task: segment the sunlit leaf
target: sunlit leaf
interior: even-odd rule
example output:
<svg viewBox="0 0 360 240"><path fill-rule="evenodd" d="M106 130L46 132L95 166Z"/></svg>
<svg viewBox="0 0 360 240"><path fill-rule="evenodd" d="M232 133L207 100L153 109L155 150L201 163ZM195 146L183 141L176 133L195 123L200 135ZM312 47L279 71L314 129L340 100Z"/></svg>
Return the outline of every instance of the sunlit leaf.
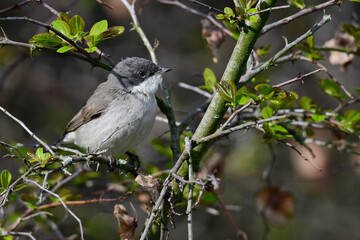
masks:
<svg viewBox="0 0 360 240"><path fill-rule="evenodd" d="M330 96L338 98L341 98L341 89L339 85L339 84L330 79L324 79L320 81L320 84L323 91Z"/></svg>
<svg viewBox="0 0 360 240"><path fill-rule="evenodd" d="M273 90L273 87L269 85L265 84L260 84L256 86L255 85L255 90L262 95L267 96L265 95L269 95Z"/></svg>
<svg viewBox="0 0 360 240"><path fill-rule="evenodd" d="M58 19L52 22L53 29L54 28L60 32L64 35L68 37L72 37L71 36L70 26L65 21Z"/></svg>
<svg viewBox="0 0 360 240"><path fill-rule="evenodd" d="M2 171L1 174L1 184L3 188L7 188L10 184L12 177L11 173L7 170L6 169Z"/></svg>
<svg viewBox="0 0 360 240"><path fill-rule="evenodd" d="M78 15L74 15L69 21L70 29L71 29L71 33L75 35L81 32L83 32L85 25L85 23L82 17Z"/></svg>
<svg viewBox="0 0 360 240"><path fill-rule="evenodd" d="M54 47L62 44L63 40L59 37L53 34L47 33L42 33L34 36L29 40L29 43L33 44L40 47Z"/></svg>
<svg viewBox="0 0 360 240"><path fill-rule="evenodd" d="M273 109L270 107L264 107L261 112L263 117L263 118L267 119L265 118L271 118L273 115Z"/></svg>
<svg viewBox="0 0 360 240"><path fill-rule="evenodd" d="M122 26L115 26L110 28L109 28L105 31L98 35L98 41L100 41L116 37L120 36L124 31L126 29Z"/></svg>
<svg viewBox="0 0 360 240"><path fill-rule="evenodd" d="M67 45L63 46L61 48L57 49L57 52L60 53L64 53L70 50L74 50L76 48L72 47L71 47Z"/></svg>
<svg viewBox="0 0 360 240"><path fill-rule="evenodd" d="M100 34L108 29L108 24L107 20L104 20L100 21L94 24L91 29L89 35L98 35Z"/></svg>
<svg viewBox="0 0 360 240"><path fill-rule="evenodd" d="M356 122L360 121L360 112L356 110L349 110L345 112L344 117L347 122Z"/></svg>
<svg viewBox="0 0 360 240"><path fill-rule="evenodd" d="M314 114L310 117L316 122L320 122L323 121L326 117L326 115L324 114Z"/></svg>
<svg viewBox="0 0 360 240"><path fill-rule="evenodd" d="M205 86L208 91L213 92L214 87L216 82L216 77L213 71L209 68L205 68L203 74L204 80L205 82Z"/></svg>

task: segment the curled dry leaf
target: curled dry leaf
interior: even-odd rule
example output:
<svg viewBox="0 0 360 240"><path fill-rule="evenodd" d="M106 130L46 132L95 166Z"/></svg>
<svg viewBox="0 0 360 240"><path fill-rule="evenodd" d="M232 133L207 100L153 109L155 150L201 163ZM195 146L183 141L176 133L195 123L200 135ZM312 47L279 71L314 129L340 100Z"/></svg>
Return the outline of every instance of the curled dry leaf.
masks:
<svg viewBox="0 0 360 240"><path fill-rule="evenodd" d="M287 223L288 220L294 216L295 212L295 198L292 193L284 191L280 191L279 187L275 186L269 186L271 187L266 187L262 189L256 194L255 199L256 207L259 212L262 213L272 222L279 225Z"/></svg>
<svg viewBox="0 0 360 240"><path fill-rule="evenodd" d="M150 175L145 175L141 173L135 178L135 181L140 185L141 185L144 190L150 193L151 196L154 203L159 198L160 188L162 181Z"/></svg>
<svg viewBox="0 0 360 240"><path fill-rule="evenodd" d="M135 230L137 226L137 220L134 218L128 215L126 208L122 204L118 204L114 206L114 214L118 221L119 231L119 239L122 240L134 240L136 239L134 235Z"/></svg>
<svg viewBox="0 0 360 240"><path fill-rule="evenodd" d="M224 32L216 27L207 19L203 19L201 22L202 26L202 38L206 40L207 41L207 45L210 49L213 55L213 62L216 63L219 61L219 51L218 51L221 45L224 41L225 40L225 36Z"/></svg>
<svg viewBox="0 0 360 240"><path fill-rule="evenodd" d="M138 192L136 196L139 203L140 208L145 212L146 212L150 211L152 206L151 203L151 195L147 192Z"/></svg>
<svg viewBox="0 0 360 240"><path fill-rule="evenodd" d="M354 37L345 32L341 30L337 31L333 39L328 40L330 41L325 42L325 46L329 48L346 48L350 49L357 50L357 47L356 42ZM333 65L340 65L340 69L342 72L346 71L346 67L351 63L354 58L354 54L349 54L344 52L336 51L330 51L329 62Z"/></svg>

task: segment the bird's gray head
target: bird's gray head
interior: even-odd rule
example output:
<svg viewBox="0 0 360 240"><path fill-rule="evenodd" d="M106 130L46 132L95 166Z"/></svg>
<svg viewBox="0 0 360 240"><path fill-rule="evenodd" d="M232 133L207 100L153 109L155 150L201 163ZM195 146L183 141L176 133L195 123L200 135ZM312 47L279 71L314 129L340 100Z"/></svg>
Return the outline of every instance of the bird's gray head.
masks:
<svg viewBox="0 0 360 240"><path fill-rule="evenodd" d="M158 66L154 63L146 59L137 57L129 57L131 58L126 58L117 64L115 68L111 72L108 79L112 81L116 79L121 85L124 89L128 91L132 91L137 86L143 85L149 87L149 85L156 85L156 89L159 84L159 81L153 82L160 77L156 77L156 76L168 71L172 68L162 68ZM149 81L154 83L149 83L145 84L144 81Z"/></svg>

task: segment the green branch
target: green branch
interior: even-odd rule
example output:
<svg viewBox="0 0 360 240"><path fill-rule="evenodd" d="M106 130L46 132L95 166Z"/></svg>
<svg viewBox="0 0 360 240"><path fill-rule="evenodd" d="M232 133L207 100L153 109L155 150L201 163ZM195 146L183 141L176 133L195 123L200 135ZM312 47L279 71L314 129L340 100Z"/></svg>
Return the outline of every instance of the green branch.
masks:
<svg viewBox="0 0 360 240"><path fill-rule="evenodd" d="M248 32L241 32L238 40L222 77L221 81L229 81L233 82L237 85L241 76L246 68L247 61L256 41L260 35L261 31L267 20L271 12L265 12L260 14L257 22L249 23ZM193 137L193 140L196 141L215 132L217 128L218 128L227 109L225 100L216 92L208 108ZM192 152L194 168L196 169L203 155L209 146L209 143L204 143L195 147ZM262 2L259 11L274 6L277 0L266 0ZM182 171L180 175L185 174ZM187 170L185 166L183 170Z"/></svg>

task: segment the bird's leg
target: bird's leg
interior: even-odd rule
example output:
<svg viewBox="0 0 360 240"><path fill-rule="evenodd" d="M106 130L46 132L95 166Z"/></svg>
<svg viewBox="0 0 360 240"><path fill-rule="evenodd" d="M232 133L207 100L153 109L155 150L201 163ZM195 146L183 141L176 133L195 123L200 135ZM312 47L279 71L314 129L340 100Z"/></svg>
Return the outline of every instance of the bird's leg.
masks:
<svg viewBox="0 0 360 240"><path fill-rule="evenodd" d="M132 153L128 151L127 150L126 154L129 158L129 163L134 166L136 172L140 167L140 161L137 155Z"/></svg>

